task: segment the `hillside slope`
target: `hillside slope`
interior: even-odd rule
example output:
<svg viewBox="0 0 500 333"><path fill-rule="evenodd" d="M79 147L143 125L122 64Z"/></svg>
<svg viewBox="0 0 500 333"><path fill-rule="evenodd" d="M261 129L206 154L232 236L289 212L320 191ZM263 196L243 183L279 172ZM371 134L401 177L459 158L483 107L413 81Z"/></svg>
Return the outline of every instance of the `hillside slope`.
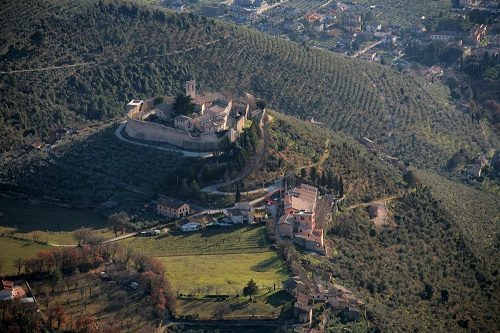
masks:
<svg viewBox="0 0 500 333"><path fill-rule="evenodd" d="M483 192L466 185L461 184L443 177L431 171L416 170L416 174L422 183L430 188L433 196L441 202L443 207L448 211L458 229L469 247L474 254L487 268L490 274L495 275L498 269L498 265L496 259L499 246L499 239L497 233L500 220L500 196L490 193Z"/></svg>
<svg viewBox="0 0 500 333"><path fill-rule="evenodd" d="M402 200L391 203L390 208L397 228L374 229L365 210L359 208L340 215L329 234L339 254L330 261L326 260L316 263L311 259L311 269L316 269L318 275L329 271L337 281L355 290L367 303L367 315L370 320L372 332L497 332L499 327L498 319L499 297L497 272L488 273L483 270L481 263L483 255L478 256L468 241L469 236L446 210L444 205L433 196L433 190L423 186L404 196Z"/></svg>
<svg viewBox="0 0 500 333"><path fill-rule="evenodd" d="M99 121L123 115L125 102L134 97L147 97L178 92L184 80L195 77L201 89L226 91L235 95L250 92L265 99L276 109L299 117L311 117L324 122L333 129L356 137L365 136L375 139L393 155L402 156L406 161L428 166L442 165L459 146L469 146L475 150L487 146L480 135L479 126L467 116L449 107L444 99L441 87L429 87L410 76L402 74L388 67L357 61L324 51L309 48L249 30L191 15L175 15L156 9L112 1L50 1L32 0L21 2L8 0L0 12L1 47L0 52L0 116L1 151L34 137L46 137L51 129L95 120Z"/></svg>

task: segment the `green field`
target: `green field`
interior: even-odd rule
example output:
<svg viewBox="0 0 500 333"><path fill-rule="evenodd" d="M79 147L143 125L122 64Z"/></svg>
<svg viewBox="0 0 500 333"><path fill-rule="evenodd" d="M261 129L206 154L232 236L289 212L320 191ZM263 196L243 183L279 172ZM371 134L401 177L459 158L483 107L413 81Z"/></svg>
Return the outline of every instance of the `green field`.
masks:
<svg viewBox="0 0 500 333"><path fill-rule="evenodd" d="M262 289L276 286L281 288L281 282L287 279L288 275L285 267L283 263L277 256L275 252L261 252L257 253L228 254L210 255L202 255L158 257L165 265L168 277L177 292L185 294L241 294L243 288L250 279L253 279L258 285Z"/></svg>
<svg viewBox="0 0 500 333"><path fill-rule="evenodd" d="M210 299L182 298L178 300L178 305L177 312L185 316L192 316L198 319L211 319L215 318L228 319L235 319L251 317L264 318L282 318L290 314L289 312L293 298L288 292L281 291L272 291L262 295L256 296L251 303L247 297L238 296L225 299Z"/></svg>
<svg viewBox="0 0 500 333"><path fill-rule="evenodd" d="M201 232L161 236L157 238L129 238L123 242L138 251L159 257L201 254L219 254L238 253L259 252L268 251L269 247L265 239L265 226L246 228L248 227L221 229L207 229Z"/></svg>
<svg viewBox="0 0 500 333"><path fill-rule="evenodd" d="M205 230L201 232L162 236L155 238L130 238L122 241L122 243L133 248L137 251L158 257L165 265L169 279L178 293L202 295L211 294L228 294L235 295L241 293L245 284L252 278L261 287L281 287L281 282L288 277L287 269L274 251L270 250L269 246L265 239L265 226L249 227Z"/></svg>
<svg viewBox="0 0 500 333"><path fill-rule="evenodd" d="M48 247L30 242L23 241L0 237L0 276L4 275L8 275L17 274L17 268L15 268L13 264L15 259L20 258L24 259L29 258L35 256L37 252Z"/></svg>
<svg viewBox="0 0 500 333"><path fill-rule="evenodd" d="M106 229L105 230L106 222L103 217L89 210L68 208L25 200L8 198L0 198L0 233L11 233L21 238L32 239L34 232L40 234L39 241L55 244L76 244L72 232L81 227L86 227L91 228L101 235L106 238L111 238L115 235Z"/></svg>

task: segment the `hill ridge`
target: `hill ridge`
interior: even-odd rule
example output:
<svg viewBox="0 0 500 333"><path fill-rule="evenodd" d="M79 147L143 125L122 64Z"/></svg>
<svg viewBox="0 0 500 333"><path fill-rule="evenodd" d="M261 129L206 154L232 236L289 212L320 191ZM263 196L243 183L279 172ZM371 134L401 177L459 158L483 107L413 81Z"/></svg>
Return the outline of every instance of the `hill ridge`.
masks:
<svg viewBox="0 0 500 333"><path fill-rule="evenodd" d="M363 62L262 34L252 30L188 14L173 14L163 10L117 1L85 1L76 7L54 0L47 2L32 0L21 3L10 0L1 14L4 46L0 49L0 68L4 71L49 63L54 65L116 58L118 63L108 63L105 69L98 66L63 69L58 73L26 73L19 75L0 74L3 85L0 90L5 99L0 111L4 119L0 132L6 139L1 146L2 151L33 136L46 137L53 127L123 116L126 101L134 97L146 98L159 94L170 95L180 91L183 81L195 77L203 89L225 91L236 95L249 91L264 99L275 109L303 118L313 117L332 128L355 137L367 136L377 141L390 155L402 157L405 161L428 167L440 167L460 146L468 146L477 151L488 146L480 135L479 124L466 115L447 105L445 90L441 85L434 85L435 93L414 78L387 67ZM42 14L32 17L23 17L15 28L7 25L14 10L25 14L24 8L31 5ZM165 55L177 50L199 46L208 40L223 41L191 52ZM85 32L81 34L80 24L86 24ZM38 118L49 118L45 121L35 122ZM15 112L23 113L21 121ZM49 115L44 109L52 110Z"/></svg>

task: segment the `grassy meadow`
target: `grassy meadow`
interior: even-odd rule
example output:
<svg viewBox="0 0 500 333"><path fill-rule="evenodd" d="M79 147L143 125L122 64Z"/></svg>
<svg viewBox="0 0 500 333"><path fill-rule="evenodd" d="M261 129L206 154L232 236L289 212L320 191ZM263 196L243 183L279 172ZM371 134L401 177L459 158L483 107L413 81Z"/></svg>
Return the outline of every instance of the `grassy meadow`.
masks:
<svg viewBox="0 0 500 333"><path fill-rule="evenodd" d="M17 240L1 237L0 238L0 276L7 275L12 275L17 274L17 269L14 265L14 261L19 258L26 259L35 256L37 252L47 247L47 246L25 241Z"/></svg>
<svg viewBox="0 0 500 333"><path fill-rule="evenodd" d="M288 278L288 274L286 268L281 260L277 256L275 252L264 252L233 254L199 255L158 257L165 265L168 277L176 291L183 294L227 294L234 295L241 294L243 288L250 279L253 279L261 289L278 287L276 288L281 288L281 282Z"/></svg>
<svg viewBox="0 0 500 333"><path fill-rule="evenodd" d="M280 287L282 281L286 279L288 275L283 263L269 247L265 239L265 226L248 227L221 229L206 229L201 232L163 235L156 238L130 238L122 241L126 246L130 246L137 251L158 257L165 264L168 277L177 292L183 294L228 294L235 295L241 293L242 289L251 278L261 287Z"/></svg>
<svg viewBox="0 0 500 333"><path fill-rule="evenodd" d="M230 319L246 318L250 316L268 318L274 318L283 317L291 314L290 311L292 305L293 297L286 291L272 291L265 294L256 296L251 303L248 297L237 296L227 299L210 299L182 298L178 300L178 306L177 311L185 316L192 316L198 319L211 319L215 318Z"/></svg>

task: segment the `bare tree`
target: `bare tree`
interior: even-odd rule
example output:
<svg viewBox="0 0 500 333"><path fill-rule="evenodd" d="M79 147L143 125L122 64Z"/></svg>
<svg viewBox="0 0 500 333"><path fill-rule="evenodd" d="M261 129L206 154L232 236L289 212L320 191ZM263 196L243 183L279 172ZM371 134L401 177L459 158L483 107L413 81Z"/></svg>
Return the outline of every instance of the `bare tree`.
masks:
<svg viewBox="0 0 500 333"><path fill-rule="evenodd" d="M22 268L24 265L25 261L21 258L16 258L14 261L14 265L18 270L17 274L19 277Z"/></svg>
<svg viewBox="0 0 500 333"><path fill-rule="evenodd" d="M35 242L39 242L40 239L42 235L43 234L39 231L35 231L31 233L32 240Z"/></svg>
<svg viewBox="0 0 500 333"><path fill-rule="evenodd" d="M80 246L85 243L89 241L88 240L91 235L92 234L90 229L88 228L82 228L75 230L73 233L73 238L77 241L78 245L79 246Z"/></svg>
<svg viewBox="0 0 500 333"><path fill-rule="evenodd" d="M127 226L130 221L130 218L126 212L122 211L123 212L116 213L109 216L108 221L108 225L109 229L113 231L115 234L115 236L119 236L118 235L119 230L123 235Z"/></svg>

